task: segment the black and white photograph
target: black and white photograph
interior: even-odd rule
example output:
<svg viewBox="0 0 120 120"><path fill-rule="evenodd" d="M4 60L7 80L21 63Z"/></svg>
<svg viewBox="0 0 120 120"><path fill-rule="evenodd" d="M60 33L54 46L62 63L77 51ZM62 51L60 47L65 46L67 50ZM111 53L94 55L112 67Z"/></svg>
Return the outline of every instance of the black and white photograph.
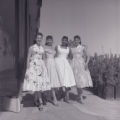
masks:
<svg viewBox="0 0 120 120"><path fill-rule="evenodd" d="M120 0L0 0L0 120L120 120Z"/></svg>

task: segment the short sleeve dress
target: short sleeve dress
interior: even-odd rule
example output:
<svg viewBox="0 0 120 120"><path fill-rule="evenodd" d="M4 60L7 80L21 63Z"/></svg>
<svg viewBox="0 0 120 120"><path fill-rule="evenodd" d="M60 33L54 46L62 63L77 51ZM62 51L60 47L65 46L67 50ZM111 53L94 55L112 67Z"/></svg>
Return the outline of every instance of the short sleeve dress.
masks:
<svg viewBox="0 0 120 120"><path fill-rule="evenodd" d="M23 91L44 91L49 90L51 89L50 80L48 77L48 75L46 67L44 61L42 60L42 56L44 52L44 50L42 46L37 46L39 45L35 44L34 45L30 47L32 54L30 57L29 62L28 60L29 64L29 68L27 68L24 81L23 87Z"/></svg>
<svg viewBox="0 0 120 120"><path fill-rule="evenodd" d="M72 54L73 54L73 58L71 64L71 65L73 69L74 74L77 87L83 88L88 87L92 87L93 85L90 73L88 69L86 71L85 68L85 61L83 56L84 52L83 52L85 48L84 46L80 45L74 48L71 48Z"/></svg>

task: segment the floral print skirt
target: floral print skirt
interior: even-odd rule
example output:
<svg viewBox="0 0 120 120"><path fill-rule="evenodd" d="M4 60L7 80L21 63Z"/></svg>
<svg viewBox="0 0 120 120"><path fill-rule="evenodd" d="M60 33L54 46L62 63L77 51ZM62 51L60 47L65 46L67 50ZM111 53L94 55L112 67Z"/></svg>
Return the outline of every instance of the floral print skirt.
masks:
<svg viewBox="0 0 120 120"><path fill-rule="evenodd" d="M32 92L37 91L46 91L51 89L50 80L48 77L48 75L46 67L44 61L41 59L37 60L39 59L35 60L32 60L30 63L29 68L27 68L24 81L23 87L23 91L34 91Z"/></svg>

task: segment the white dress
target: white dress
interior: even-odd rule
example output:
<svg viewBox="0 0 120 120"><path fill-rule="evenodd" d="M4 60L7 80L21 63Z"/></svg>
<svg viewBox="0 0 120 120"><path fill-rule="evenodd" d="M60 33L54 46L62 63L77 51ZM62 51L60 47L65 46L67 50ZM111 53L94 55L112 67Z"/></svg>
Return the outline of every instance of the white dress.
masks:
<svg viewBox="0 0 120 120"><path fill-rule="evenodd" d="M46 57L46 61L45 59L46 63L45 61L47 69L49 78L51 83L51 88L57 88L61 86L60 83L58 76L57 69L56 68L55 61L54 57L56 53L55 50L54 50L47 48L45 50Z"/></svg>
<svg viewBox="0 0 120 120"><path fill-rule="evenodd" d="M56 58L55 57L56 66L57 70L61 85L61 87L71 87L76 85L74 75L71 67L67 59L69 52L69 48L68 47L65 49L60 46L58 46L57 49L57 54L58 54Z"/></svg>
<svg viewBox="0 0 120 120"><path fill-rule="evenodd" d="M74 74L76 82L76 86L82 88L88 87L92 87L93 85L89 70L87 70L89 69L85 70L85 61L83 57L84 52L83 54L83 52L85 48L83 47L85 46L80 45L75 48L71 48L72 54L73 54L73 58L71 64L71 65L73 69Z"/></svg>
<svg viewBox="0 0 120 120"><path fill-rule="evenodd" d="M49 80L47 71L44 61L42 60L42 56L44 52L44 50L42 46L40 46L40 47L36 44L32 46L31 45L30 50L32 54L30 57L29 62L28 60L29 64L29 68L27 68L24 81L23 87L23 91L43 91L50 90L51 86L50 84L50 80Z"/></svg>

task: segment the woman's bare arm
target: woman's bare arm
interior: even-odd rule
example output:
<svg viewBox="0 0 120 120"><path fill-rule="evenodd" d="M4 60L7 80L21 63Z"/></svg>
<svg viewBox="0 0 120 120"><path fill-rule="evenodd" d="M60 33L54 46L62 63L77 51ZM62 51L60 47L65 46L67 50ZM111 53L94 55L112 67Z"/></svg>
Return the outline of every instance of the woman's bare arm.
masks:
<svg viewBox="0 0 120 120"><path fill-rule="evenodd" d="M29 68L30 58L32 54L32 51L31 46L28 51L27 62L27 68Z"/></svg>
<svg viewBox="0 0 120 120"><path fill-rule="evenodd" d="M56 58L58 54L58 50L56 49L58 49L56 45L55 49L55 53L56 51L55 56Z"/></svg>
<svg viewBox="0 0 120 120"><path fill-rule="evenodd" d="M70 46L69 50L68 59L72 60L73 58L73 56L72 51Z"/></svg>
<svg viewBox="0 0 120 120"><path fill-rule="evenodd" d="M85 46L83 53L84 53L85 61L85 69L88 69L88 65L90 58L87 51L87 47Z"/></svg>

